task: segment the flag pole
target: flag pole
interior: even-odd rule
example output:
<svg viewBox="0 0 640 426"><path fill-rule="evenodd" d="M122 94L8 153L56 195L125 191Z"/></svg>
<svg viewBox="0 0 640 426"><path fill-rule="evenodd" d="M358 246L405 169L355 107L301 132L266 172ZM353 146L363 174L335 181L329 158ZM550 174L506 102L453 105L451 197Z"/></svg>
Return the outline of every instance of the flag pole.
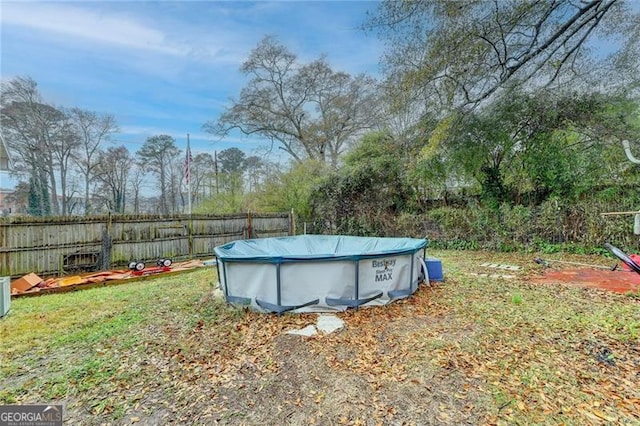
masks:
<svg viewBox="0 0 640 426"><path fill-rule="evenodd" d="M187 141L186 166L186 178L188 197L188 210L187 214L191 215L192 211L191 183L190 175L191 159L190 142L189 138L189 134L187 134Z"/></svg>

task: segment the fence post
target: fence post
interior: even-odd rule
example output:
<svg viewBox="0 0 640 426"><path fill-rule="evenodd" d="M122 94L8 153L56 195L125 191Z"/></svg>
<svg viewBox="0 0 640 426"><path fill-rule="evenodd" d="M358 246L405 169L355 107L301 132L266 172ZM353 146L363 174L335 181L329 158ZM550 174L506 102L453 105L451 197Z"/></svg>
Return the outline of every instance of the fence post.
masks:
<svg viewBox="0 0 640 426"><path fill-rule="evenodd" d="M289 222L290 226L289 233L290 236L295 236L295 216L294 209L292 208L289 214Z"/></svg>
<svg viewBox="0 0 640 426"><path fill-rule="evenodd" d="M102 233L102 238L101 251L99 257L99 266L100 270L109 270L111 266L112 244L113 238L111 234L112 230L112 218L111 213L109 210L107 217L106 223Z"/></svg>
<svg viewBox="0 0 640 426"><path fill-rule="evenodd" d="M99 257L99 267L102 271L111 269L112 238L109 231L109 227L105 225L105 229L103 230L102 237L101 251Z"/></svg>
<svg viewBox="0 0 640 426"><path fill-rule="evenodd" d="M11 263L10 260L9 244L10 240L9 232L10 228L10 218L7 218L6 222L0 223L0 247L7 249L7 251L0 254L1 261L0 262L0 275L12 276L10 268Z"/></svg>
<svg viewBox="0 0 640 426"><path fill-rule="evenodd" d="M252 238L253 234L252 222L252 218L251 211L248 211L247 214L247 227L246 234L247 232L246 239L248 239Z"/></svg>

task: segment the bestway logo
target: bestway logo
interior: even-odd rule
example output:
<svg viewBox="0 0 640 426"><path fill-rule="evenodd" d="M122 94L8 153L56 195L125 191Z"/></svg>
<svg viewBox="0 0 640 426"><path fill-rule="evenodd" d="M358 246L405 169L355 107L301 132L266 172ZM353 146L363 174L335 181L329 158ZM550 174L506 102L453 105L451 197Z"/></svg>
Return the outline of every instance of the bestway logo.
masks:
<svg viewBox="0 0 640 426"><path fill-rule="evenodd" d="M393 269L396 263L396 259L384 259L380 260L372 260L372 268L376 269L375 274L375 282L379 282L388 281L393 279Z"/></svg>
<svg viewBox="0 0 640 426"><path fill-rule="evenodd" d="M394 267L396 262L396 259L385 259L381 260L373 260L372 263L372 267L375 268L384 268L386 269Z"/></svg>

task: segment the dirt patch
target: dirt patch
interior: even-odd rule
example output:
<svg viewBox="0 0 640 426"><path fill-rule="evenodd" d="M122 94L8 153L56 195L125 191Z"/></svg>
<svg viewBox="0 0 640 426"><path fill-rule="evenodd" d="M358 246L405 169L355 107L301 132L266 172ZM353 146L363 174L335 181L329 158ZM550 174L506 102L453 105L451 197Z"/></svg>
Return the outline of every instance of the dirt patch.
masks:
<svg viewBox="0 0 640 426"><path fill-rule="evenodd" d="M274 424L309 424L333 412L355 395L362 394L364 389L368 387L367 383L360 378L347 379L337 372L327 368L324 357L314 349L314 338L288 335L275 336L272 343L274 357L277 367L274 373L263 374L254 369L252 365L247 365L236 374L235 378L221 389L213 402L220 407L220 415L216 420L225 423Z"/></svg>
<svg viewBox="0 0 640 426"><path fill-rule="evenodd" d="M570 269L548 270L544 272L542 276L532 277L530 281L544 283L552 283L559 282L574 286L611 291L619 293L638 292L640 288L640 274L633 272L618 270L614 271L600 270L585 268L579 268L577 269Z"/></svg>
<svg viewBox="0 0 640 426"><path fill-rule="evenodd" d="M423 328L432 330L435 323L443 341L456 342L464 336L453 322L425 317L391 321L387 325L376 321L362 322L363 311L356 315L344 314L348 327L334 334L309 338L289 335L276 336L271 343L273 356L276 364L274 373L265 373L248 364L238 371L233 380L221 387L211 403L218 407L215 421L222 424L359 424L366 425L389 424L478 424L483 414L476 408L481 406L477 380L450 366L444 368L435 363L425 362L425 352L420 350L410 353L412 344L419 346L424 343L415 339L415 332Z"/></svg>

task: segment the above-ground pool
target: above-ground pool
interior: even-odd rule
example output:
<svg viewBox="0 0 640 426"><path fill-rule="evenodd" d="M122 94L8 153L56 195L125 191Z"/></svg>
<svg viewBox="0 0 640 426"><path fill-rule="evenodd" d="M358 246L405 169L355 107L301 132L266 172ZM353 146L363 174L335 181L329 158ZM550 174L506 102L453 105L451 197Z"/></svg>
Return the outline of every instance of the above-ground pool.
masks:
<svg viewBox="0 0 640 426"><path fill-rule="evenodd" d="M384 305L393 300L406 297L414 293L422 279L429 279L424 257L427 241L423 239L401 238L379 238L344 236L304 235L296 236L235 241L215 248L220 284L228 303L250 305L256 310L280 313L288 311L311 312L342 311L350 307Z"/></svg>

